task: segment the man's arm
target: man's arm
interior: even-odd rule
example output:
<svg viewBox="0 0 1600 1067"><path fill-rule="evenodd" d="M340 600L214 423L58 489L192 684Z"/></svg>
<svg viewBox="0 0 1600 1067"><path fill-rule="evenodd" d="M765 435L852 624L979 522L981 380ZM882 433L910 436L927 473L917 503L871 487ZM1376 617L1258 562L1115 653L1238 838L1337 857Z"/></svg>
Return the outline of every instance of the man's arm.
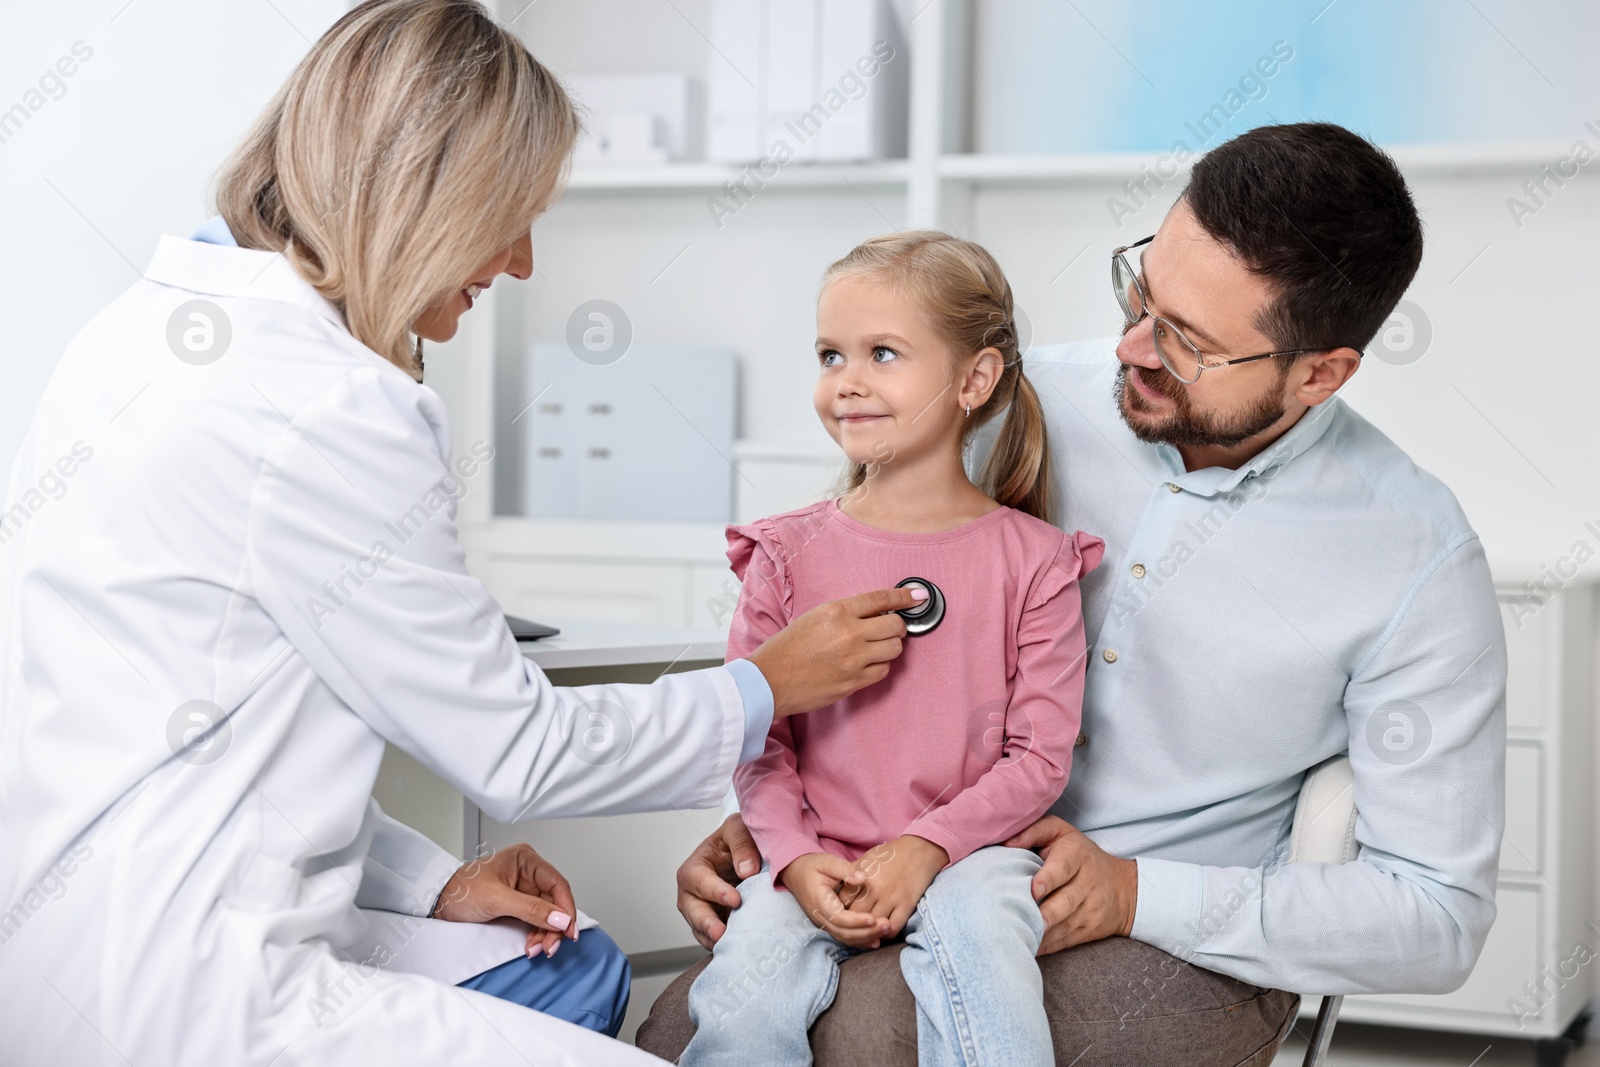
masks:
<svg viewBox="0 0 1600 1067"><path fill-rule="evenodd" d="M1261 985L1312 993L1447 992L1459 987L1472 970L1495 914L1494 892L1504 820L1505 660L1504 634L1482 548L1474 537L1454 547L1417 588L1367 662L1358 666L1344 693L1354 779L1359 858L1342 866L1295 864L1271 868L1213 867L1153 858L1138 858L1131 935L1194 964ZM1046 950L1117 933L1118 899L1127 897L1127 861L1112 857L1058 820L1042 820L1013 843L1050 847L1051 855L1034 886L1049 923Z"/></svg>

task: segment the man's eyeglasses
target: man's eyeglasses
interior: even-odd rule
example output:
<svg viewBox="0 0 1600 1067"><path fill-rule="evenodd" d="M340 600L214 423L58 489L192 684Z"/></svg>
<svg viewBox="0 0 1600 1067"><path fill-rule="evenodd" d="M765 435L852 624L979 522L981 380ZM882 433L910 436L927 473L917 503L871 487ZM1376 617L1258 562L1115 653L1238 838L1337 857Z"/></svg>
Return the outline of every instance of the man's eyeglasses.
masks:
<svg viewBox="0 0 1600 1067"><path fill-rule="evenodd" d="M1202 371L1281 356L1299 355L1324 349L1291 349L1235 358L1225 358L1219 353L1205 353L1170 321L1160 316L1153 316L1153 334L1157 353L1165 369L1184 384L1191 384L1198 380ZM1133 244L1115 249L1112 253L1112 281L1116 297L1125 317L1125 331L1137 325L1150 313L1146 294L1138 272L1130 264L1124 253L1149 244L1153 239L1153 235Z"/></svg>

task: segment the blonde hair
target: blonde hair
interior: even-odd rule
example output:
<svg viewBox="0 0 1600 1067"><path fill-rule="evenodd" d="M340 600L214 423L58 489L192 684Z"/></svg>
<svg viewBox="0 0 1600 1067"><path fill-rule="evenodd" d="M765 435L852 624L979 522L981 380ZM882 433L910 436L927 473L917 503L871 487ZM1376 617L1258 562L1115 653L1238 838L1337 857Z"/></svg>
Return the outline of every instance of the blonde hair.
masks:
<svg viewBox="0 0 1600 1067"><path fill-rule="evenodd" d="M559 191L580 125L575 109L557 79L474 0L368 0L339 19L312 47L223 167L215 196L216 207L241 247L282 252L296 270L342 311L355 338L421 380L411 326L423 311L450 297L484 261L525 234Z"/></svg>
<svg viewBox="0 0 1600 1067"><path fill-rule="evenodd" d="M843 276L869 277L910 295L960 359L992 347L1000 352L1004 369L989 399L969 416L962 438L964 446L978 428L1006 408L1006 417L979 479L980 488L997 502L1051 522L1049 452L1043 411L1037 393L1023 372L1011 287L993 256L981 246L938 231L918 230L884 235L867 240L826 269L823 286ZM859 488L868 476L865 464L852 464L842 484L843 493Z"/></svg>

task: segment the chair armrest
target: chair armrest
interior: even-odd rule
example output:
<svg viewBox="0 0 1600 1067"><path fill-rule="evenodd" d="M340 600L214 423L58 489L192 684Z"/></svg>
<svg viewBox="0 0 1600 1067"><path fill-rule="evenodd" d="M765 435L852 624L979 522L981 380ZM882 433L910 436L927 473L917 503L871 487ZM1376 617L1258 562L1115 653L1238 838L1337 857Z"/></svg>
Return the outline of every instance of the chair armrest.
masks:
<svg viewBox="0 0 1600 1067"><path fill-rule="evenodd" d="M1308 771L1300 792L1292 824L1290 850L1287 863L1304 862L1342 864L1356 857L1355 829L1356 813L1353 792L1353 774L1348 756L1340 755L1324 762Z"/></svg>

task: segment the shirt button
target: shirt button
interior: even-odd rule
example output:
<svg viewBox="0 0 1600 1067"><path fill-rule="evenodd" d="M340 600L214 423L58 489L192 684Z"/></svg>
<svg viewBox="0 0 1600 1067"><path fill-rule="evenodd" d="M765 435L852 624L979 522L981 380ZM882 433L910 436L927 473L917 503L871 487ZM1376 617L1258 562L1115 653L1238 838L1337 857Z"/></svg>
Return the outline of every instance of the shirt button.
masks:
<svg viewBox="0 0 1600 1067"><path fill-rule="evenodd" d="M1075 747L1083 747L1087 742L1086 734L1080 731L1075 741Z"/></svg>
<svg viewBox="0 0 1600 1067"><path fill-rule="evenodd" d="M1115 663L1118 658L1118 654L1116 650L1111 648L1106 648L1102 654L1104 661L1108 663Z"/></svg>
<svg viewBox="0 0 1600 1067"><path fill-rule="evenodd" d="M1169 490L1173 493L1177 493L1181 491L1180 486L1175 483L1168 483Z"/></svg>
<svg viewBox="0 0 1600 1067"><path fill-rule="evenodd" d="M1142 579L1146 573L1146 567L1142 564L1137 563L1131 566L1132 576L1137 579Z"/></svg>

